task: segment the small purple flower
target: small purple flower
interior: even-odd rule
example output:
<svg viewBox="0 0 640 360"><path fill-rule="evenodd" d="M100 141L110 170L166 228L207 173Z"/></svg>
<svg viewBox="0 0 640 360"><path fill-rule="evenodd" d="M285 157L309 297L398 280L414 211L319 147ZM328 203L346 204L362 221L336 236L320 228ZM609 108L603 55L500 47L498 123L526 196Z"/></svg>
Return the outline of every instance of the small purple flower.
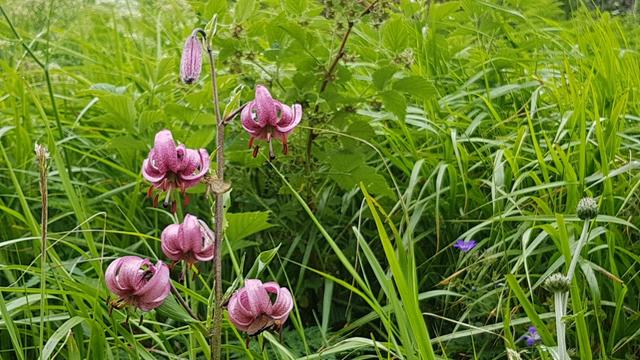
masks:
<svg viewBox="0 0 640 360"><path fill-rule="evenodd" d="M228 305L229 319L239 331L243 331L250 335L255 335L263 331L273 327L279 329L286 321L293 306L293 299L291 294L287 288L281 287L276 282L268 282L263 284L260 280L254 279L246 279L244 287L236 291L231 298ZM272 301L269 294L274 294L276 299Z"/></svg>
<svg viewBox="0 0 640 360"><path fill-rule="evenodd" d="M525 333L522 337L526 342L527 346L531 347L532 346L533 346L541 340L541 338L538 332L537 331L536 327L532 326L531 325L528 329L527 333Z"/></svg>
<svg viewBox="0 0 640 360"><path fill-rule="evenodd" d="M200 75L202 66L202 46L197 35L197 31L195 31L186 39L183 50L180 67L180 72L181 80L186 84L191 84L196 81L197 81Z"/></svg>
<svg viewBox="0 0 640 360"><path fill-rule="evenodd" d="M474 240L468 240L458 239L453 247L457 248L463 252L466 253L473 249L475 246L476 248L477 242Z"/></svg>
<svg viewBox="0 0 640 360"><path fill-rule="evenodd" d="M199 184L208 171L210 163L209 153L204 149L195 150L186 148L183 144L176 146L171 133L169 130L162 130L156 134L153 148L149 152L148 158L144 160L142 167L142 173L145 179L153 184L147 194L150 198L154 188L167 192L167 196L163 204L167 208L169 204L172 190L178 189L183 193L189 188ZM154 198L154 206L157 206L158 200L158 194ZM175 200L172 204L172 211L175 212ZM188 202L188 198L185 198L185 202Z"/></svg>
<svg viewBox="0 0 640 360"><path fill-rule="evenodd" d="M167 257L174 261L185 260L188 264L192 264L198 261L209 261L213 259L214 255L214 235L210 228L202 221L192 215L186 214L183 224L171 224L164 229L161 235L161 246L162 250Z"/></svg>
<svg viewBox="0 0 640 360"><path fill-rule="evenodd" d="M268 142L270 159L275 158L272 146L272 142L273 138L277 139L282 141L284 154L288 154L288 147L287 140L288 136L300 122L302 117L302 108L300 104L295 104L291 107L285 105L278 101L273 99L267 88L261 85L256 85L255 99L245 105L241 113L241 117L243 128L250 134L249 148L253 147L254 139L264 140ZM258 152L259 146L254 146L253 156L256 157Z"/></svg>
<svg viewBox="0 0 640 360"><path fill-rule="evenodd" d="M155 266L147 259L142 259L136 256L124 256L113 261L108 267L105 273L106 284L110 291L117 295L119 299L114 305L119 308L129 305L137 307L144 311L148 311L161 305L164 301L170 291L170 280L168 267L160 260Z"/></svg>

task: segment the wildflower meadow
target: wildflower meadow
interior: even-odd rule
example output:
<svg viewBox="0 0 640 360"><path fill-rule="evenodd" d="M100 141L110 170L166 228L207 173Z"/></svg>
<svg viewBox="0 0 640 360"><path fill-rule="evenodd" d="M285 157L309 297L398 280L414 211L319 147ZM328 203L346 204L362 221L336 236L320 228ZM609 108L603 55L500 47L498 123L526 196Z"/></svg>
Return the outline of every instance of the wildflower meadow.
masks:
<svg viewBox="0 0 640 360"><path fill-rule="evenodd" d="M8 0L0 5L0 359L315 359L544 359L640 359L640 14L640 2L602 0Z"/></svg>

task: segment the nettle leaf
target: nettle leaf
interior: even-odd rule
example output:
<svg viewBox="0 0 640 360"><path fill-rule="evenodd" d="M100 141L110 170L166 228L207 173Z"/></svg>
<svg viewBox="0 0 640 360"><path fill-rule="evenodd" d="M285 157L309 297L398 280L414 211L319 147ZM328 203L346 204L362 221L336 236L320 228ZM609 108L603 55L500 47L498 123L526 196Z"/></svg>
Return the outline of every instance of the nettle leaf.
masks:
<svg viewBox="0 0 640 360"><path fill-rule="evenodd" d="M246 20L253 14L255 7L255 0L239 0L236 4L235 10L234 15L235 13L235 21L238 23L244 22Z"/></svg>
<svg viewBox="0 0 640 360"><path fill-rule="evenodd" d="M410 29L402 18L398 17L394 17L394 18L386 22L383 26L381 31L382 35L382 42L385 48L397 53L403 50L408 46Z"/></svg>
<svg viewBox="0 0 640 360"><path fill-rule="evenodd" d="M135 122L137 118L137 111L132 97L128 95L107 95L100 98L100 103L110 117L110 119L113 125L119 128L125 128L129 130L133 130Z"/></svg>
<svg viewBox="0 0 640 360"><path fill-rule="evenodd" d="M106 83L97 83L90 86L90 90L96 90L118 95L123 95L126 91L128 87L129 86L117 86L112 84Z"/></svg>
<svg viewBox="0 0 640 360"><path fill-rule="evenodd" d="M147 110L140 113L139 123L140 129L144 132L149 129L154 130L154 125L161 122L165 120L165 113L161 110Z"/></svg>
<svg viewBox="0 0 640 360"><path fill-rule="evenodd" d="M263 230L268 229L274 226L268 222L270 211L258 211L256 212L230 213L226 213L226 220L228 224L225 234L229 241L233 243L241 240L251 235Z"/></svg>
<svg viewBox="0 0 640 360"><path fill-rule="evenodd" d="M398 70L398 67L393 65L387 65L376 70L372 75L372 80L374 84L378 90L384 90L386 84L393 76Z"/></svg>
<svg viewBox="0 0 640 360"><path fill-rule="evenodd" d="M415 97L420 99L425 100L432 98L437 94L434 86L425 78L421 76L410 76L397 80L393 83L392 88L395 90L407 93Z"/></svg>
<svg viewBox="0 0 640 360"><path fill-rule="evenodd" d="M284 9L288 12L286 13L290 14L294 16L299 15L305 14L304 13L308 8L307 0L285 0L284 3Z"/></svg>
<svg viewBox="0 0 640 360"><path fill-rule="evenodd" d="M368 165L363 164L348 172L340 174L333 174L329 176L345 191L349 191L356 187L361 181L370 192L377 195L385 196L395 200L395 195L389 186L384 176L380 174L378 170Z"/></svg>
<svg viewBox="0 0 640 360"><path fill-rule="evenodd" d="M381 92L382 101L385 109L394 114L402 121L405 117L406 113L407 103L405 98L400 92L393 90Z"/></svg>

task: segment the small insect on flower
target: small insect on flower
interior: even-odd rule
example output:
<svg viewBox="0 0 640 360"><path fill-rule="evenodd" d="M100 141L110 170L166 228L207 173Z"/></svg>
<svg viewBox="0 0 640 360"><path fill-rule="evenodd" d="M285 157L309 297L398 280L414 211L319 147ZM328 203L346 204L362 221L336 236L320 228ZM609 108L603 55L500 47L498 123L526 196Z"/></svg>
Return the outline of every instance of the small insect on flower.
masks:
<svg viewBox="0 0 640 360"><path fill-rule="evenodd" d="M195 150L186 148L183 144L176 146L170 130L162 130L156 134L153 148L149 152L148 158L144 160L142 167L142 173L145 179L153 184L146 193L148 197L152 197L154 188L167 193L163 205L165 208L171 206L172 213L176 211L176 202L171 200L172 190L178 190L184 195L186 190L200 183L209 170L210 160L208 152L204 149ZM154 197L154 206L158 205L158 193ZM188 203L188 197L185 197L185 207Z"/></svg>
<svg viewBox="0 0 640 360"><path fill-rule="evenodd" d="M129 305L136 307L144 311L149 311L161 305L164 301L170 291L170 287L169 268L160 260L155 266L147 259L142 259L136 256L124 256L113 261L108 267L105 273L106 284L110 291L118 296L118 300L111 302L110 307L122 308Z"/></svg>
<svg viewBox="0 0 640 360"><path fill-rule="evenodd" d="M167 226L163 231L161 235L161 248L165 255L170 259L176 261L185 260L190 266L198 261L209 261L213 259L214 255L214 240L215 236L207 224L193 215L187 214L182 224L172 224Z"/></svg>
<svg viewBox="0 0 640 360"><path fill-rule="evenodd" d="M197 81L200 75L202 67L202 45L199 39L197 29L189 36L185 42L182 54L180 68L180 76L182 81L186 84L191 84Z"/></svg>
<svg viewBox="0 0 640 360"><path fill-rule="evenodd" d="M254 148L253 153L254 158L258 155L259 146L253 146L255 139L268 141L269 150L269 157L272 161L275 157L273 149L272 142L274 138L281 141L283 145L283 152L286 156L288 152L288 136L300 122L302 117L302 107L298 104L294 104L292 108L278 101L273 99L267 88L261 85L257 85L255 93L255 99L245 105L241 113L241 117L243 128L250 134L249 148Z"/></svg>
<svg viewBox="0 0 640 360"><path fill-rule="evenodd" d="M532 326L530 326L527 332L517 341L524 340L529 347L536 345L540 340L541 342L541 337L537 331L536 327Z"/></svg>
<svg viewBox="0 0 640 360"><path fill-rule="evenodd" d="M468 240L458 239L453 247L457 248L463 252L466 253L476 247L477 243L475 240Z"/></svg>
<svg viewBox="0 0 640 360"><path fill-rule="evenodd" d="M280 330L288 318L289 314L293 307L293 299L291 294L287 288L281 287L276 282L268 282L263 284L260 280L254 279L246 279L245 286L234 293L229 301L228 306L229 317L231 321L238 330L246 332L250 336L256 335L263 331L271 329ZM275 300L272 302L269 294L275 294Z"/></svg>

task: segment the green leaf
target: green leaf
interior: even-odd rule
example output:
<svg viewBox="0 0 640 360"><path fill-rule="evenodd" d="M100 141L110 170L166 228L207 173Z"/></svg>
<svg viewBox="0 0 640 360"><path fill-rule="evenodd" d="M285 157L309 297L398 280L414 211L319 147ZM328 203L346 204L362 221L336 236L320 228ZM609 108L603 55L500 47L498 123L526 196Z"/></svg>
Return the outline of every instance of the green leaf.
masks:
<svg viewBox="0 0 640 360"><path fill-rule="evenodd" d="M256 211L258 212L227 213L225 218L228 224L225 234L228 239L231 243L237 242L257 232L273 227L273 225L268 222L270 212L266 211Z"/></svg>
<svg viewBox="0 0 640 360"><path fill-rule="evenodd" d="M246 278L254 278L258 277L275 257L281 245L279 245L272 249L264 251L259 254L255 260L253 265L247 273Z"/></svg>
<svg viewBox="0 0 640 360"><path fill-rule="evenodd" d="M158 313L171 319L183 322L190 322L195 321L184 308L184 307L180 305L176 299L173 294L169 294L164 301L161 306L156 309Z"/></svg>
<svg viewBox="0 0 640 360"><path fill-rule="evenodd" d="M133 130L135 122L137 118L137 113L134 102L131 96L127 95L108 95L100 98L100 103L110 117L113 126L117 128L125 128L128 130Z"/></svg>
<svg viewBox="0 0 640 360"><path fill-rule="evenodd" d="M404 20L400 17L394 17L383 25L381 32L383 45L388 49L396 53L405 49L408 44L410 28L406 24Z"/></svg>
<svg viewBox="0 0 640 360"><path fill-rule="evenodd" d="M64 338L68 336L73 336L70 332L73 327L83 322L88 319L77 316L69 319L63 324L58 328L48 340L43 349L40 359L50 359L58 343Z"/></svg>
<svg viewBox="0 0 640 360"><path fill-rule="evenodd" d="M376 70L372 75L372 80L374 84L378 90L384 90L386 84L393 76L398 70L397 66L391 65L387 65Z"/></svg>
<svg viewBox="0 0 640 360"><path fill-rule="evenodd" d="M397 116L400 120L404 120L406 115L406 111L407 105L406 100L402 94L398 91L390 90L381 93L382 101L384 106L386 110L392 113Z"/></svg>
<svg viewBox="0 0 640 360"><path fill-rule="evenodd" d="M417 98L425 100L432 98L436 95L436 90L430 82L426 78L419 76L410 76L398 80L393 83L392 88L398 91L408 93L413 96Z"/></svg>
<svg viewBox="0 0 640 360"><path fill-rule="evenodd" d="M255 5L255 0L240 0L236 3L235 12L235 21L238 23L244 22L246 20L251 16L254 11Z"/></svg>
<svg viewBox="0 0 640 360"><path fill-rule="evenodd" d="M555 341L553 337L534 308L533 304L530 303L526 295L513 274L506 275L506 279L512 292L517 298L533 324L537 329L546 346L551 346L555 345Z"/></svg>

